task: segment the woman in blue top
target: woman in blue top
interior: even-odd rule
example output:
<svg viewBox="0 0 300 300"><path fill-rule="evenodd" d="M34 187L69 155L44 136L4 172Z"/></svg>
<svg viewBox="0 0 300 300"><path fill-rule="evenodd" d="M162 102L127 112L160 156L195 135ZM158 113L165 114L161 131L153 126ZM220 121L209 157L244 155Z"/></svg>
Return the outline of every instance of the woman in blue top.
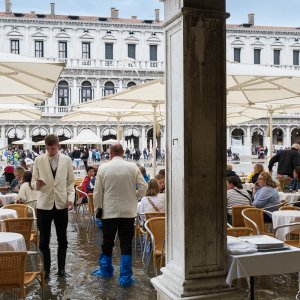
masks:
<svg viewBox="0 0 300 300"><path fill-rule="evenodd" d="M294 191L298 191L300 188L300 166L296 166L293 172L293 178L288 185L287 189L291 192Z"/></svg>
<svg viewBox="0 0 300 300"><path fill-rule="evenodd" d="M271 176L268 172L263 172L259 174L256 185L256 192L255 190L253 205L258 208L264 209L271 206L278 205L278 206L266 209L267 210L271 212L277 210L278 210L280 202L280 197L277 189L277 185L273 180ZM271 219L267 217L265 217L265 221L271 221Z"/></svg>

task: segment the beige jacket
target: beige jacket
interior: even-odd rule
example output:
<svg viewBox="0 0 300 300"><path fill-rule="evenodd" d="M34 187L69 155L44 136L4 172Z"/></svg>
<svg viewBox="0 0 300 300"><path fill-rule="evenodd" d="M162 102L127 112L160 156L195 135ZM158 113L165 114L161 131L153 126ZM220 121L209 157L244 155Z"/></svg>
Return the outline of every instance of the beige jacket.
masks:
<svg viewBox="0 0 300 300"><path fill-rule="evenodd" d="M137 203L145 194L147 190L147 185L144 180L143 177L136 164L125 161L120 157L115 157L108 163L104 164L99 167L97 174L94 191L94 198L95 208L103 207L103 212L102 219L115 218L134 218L137 214Z"/></svg>
<svg viewBox="0 0 300 300"><path fill-rule="evenodd" d="M54 203L57 209L63 209L68 207L67 201L74 201L74 183L75 179L71 159L67 156L60 153L56 173L55 180L51 170L48 154L44 154L36 158L34 163L32 179L31 183L33 188L36 189L36 182L38 179L42 180L47 184L41 188L38 192L37 209L49 210L53 209Z"/></svg>

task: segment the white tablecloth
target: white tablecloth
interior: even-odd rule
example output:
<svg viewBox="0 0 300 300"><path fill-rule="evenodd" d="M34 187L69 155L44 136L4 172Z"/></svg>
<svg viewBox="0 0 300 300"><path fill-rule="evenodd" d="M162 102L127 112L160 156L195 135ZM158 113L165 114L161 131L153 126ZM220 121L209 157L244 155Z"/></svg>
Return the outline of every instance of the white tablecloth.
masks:
<svg viewBox="0 0 300 300"><path fill-rule="evenodd" d="M244 189L251 191L252 191L252 190L254 186L254 184L252 183L244 183L242 184Z"/></svg>
<svg viewBox="0 0 300 300"><path fill-rule="evenodd" d="M0 197L1 202L2 200L3 205L5 205L9 204L13 202L15 202L17 195L18 194L12 193L8 194L4 194L6 195L1 194Z"/></svg>
<svg viewBox="0 0 300 300"><path fill-rule="evenodd" d="M262 275L268 275L289 273L300 272L300 264L298 263L300 259L300 249L294 247L290 247L290 250L277 251L271 252L257 252L252 254L236 255L228 255L228 273L226 279L227 283L230 287L233 280L239 278L243 278L251 276Z"/></svg>
<svg viewBox="0 0 300 300"><path fill-rule="evenodd" d="M273 212L272 216L273 228L275 228L281 225L288 224L292 222L300 222L300 211L294 210L285 210L281 211L277 211ZM285 239L285 235L292 231L299 229L300 229L300 224L299 226L287 227L278 229L276 236L278 239L283 240Z"/></svg>
<svg viewBox="0 0 300 300"><path fill-rule="evenodd" d="M11 218L18 218L18 215L16 210L10 209L0 209L0 221L1 221L0 224L0 231L5 231L5 227L4 225L3 220Z"/></svg>
<svg viewBox="0 0 300 300"><path fill-rule="evenodd" d="M290 203L293 202L297 202L295 201L300 200L300 193L296 192L298 193L287 193L279 192L280 200L286 200Z"/></svg>
<svg viewBox="0 0 300 300"><path fill-rule="evenodd" d="M0 232L0 251L26 251L26 246L24 236L18 233L3 232Z"/></svg>

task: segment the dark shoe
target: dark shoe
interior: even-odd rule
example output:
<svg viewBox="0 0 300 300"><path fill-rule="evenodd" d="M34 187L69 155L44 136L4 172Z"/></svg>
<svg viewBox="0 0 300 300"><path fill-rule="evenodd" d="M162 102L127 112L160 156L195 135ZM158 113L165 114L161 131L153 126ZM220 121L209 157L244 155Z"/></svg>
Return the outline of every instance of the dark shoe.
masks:
<svg viewBox="0 0 300 300"><path fill-rule="evenodd" d="M50 272L48 271L44 271L44 279L47 280L49 279Z"/></svg>
<svg viewBox="0 0 300 300"><path fill-rule="evenodd" d="M65 278L70 276L64 271L66 270L57 270L59 271L55 274L59 277L62 277Z"/></svg>

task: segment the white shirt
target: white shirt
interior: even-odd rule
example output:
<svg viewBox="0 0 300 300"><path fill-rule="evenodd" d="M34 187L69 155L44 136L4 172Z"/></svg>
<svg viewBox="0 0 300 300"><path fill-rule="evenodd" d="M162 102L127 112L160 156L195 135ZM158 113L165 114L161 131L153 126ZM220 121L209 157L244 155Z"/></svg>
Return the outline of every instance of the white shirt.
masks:
<svg viewBox="0 0 300 300"><path fill-rule="evenodd" d="M138 204L137 209L139 214L150 213L154 213L159 211L156 211L149 201L147 197L149 197L160 212L165 212L165 195L164 193L160 193L155 196L144 196ZM144 220L144 216L141 216L140 219L143 220Z"/></svg>
<svg viewBox="0 0 300 300"><path fill-rule="evenodd" d="M51 155L50 157L48 153L48 156L49 160L52 170L55 171L57 169L59 157L60 153L58 152L56 155L51 157Z"/></svg>
<svg viewBox="0 0 300 300"><path fill-rule="evenodd" d="M34 208L36 207L36 202L37 201L38 197L38 192L35 190L30 188L29 184L28 182L24 182L21 186L18 194L17 195L16 200L20 200L20 199L26 203L27 202L32 201L36 201L28 203L28 205Z"/></svg>

